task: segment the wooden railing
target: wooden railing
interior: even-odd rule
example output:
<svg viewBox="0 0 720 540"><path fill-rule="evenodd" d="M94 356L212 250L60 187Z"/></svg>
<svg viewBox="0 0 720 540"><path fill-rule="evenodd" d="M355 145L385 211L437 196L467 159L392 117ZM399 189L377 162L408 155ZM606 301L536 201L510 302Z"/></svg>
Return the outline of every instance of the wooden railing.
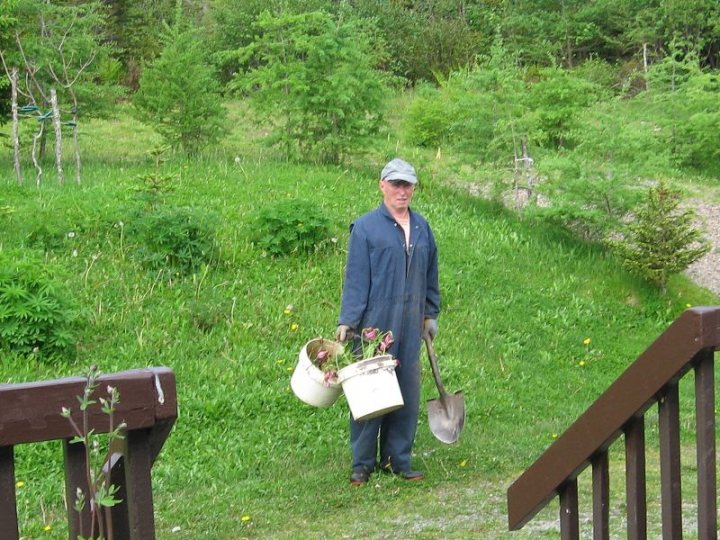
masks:
<svg viewBox="0 0 720 540"><path fill-rule="evenodd" d="M111 483L119 488L117 497L123 501L112 508L110 524L113 540L154 540L155 533L151 478L151 469L177 417L177 399L174 373L165 367L121 372L99 377L98 393L103 395L108 385L119 389L120 399L113 415L117 424L125 422L124 438L111 449L107 465L111 468ZM86 378L67 378L58 380L33 383L0 385L0 535L2 539L15 540L19 538L14 460L14 445L62 439L63 446L69 538L73 540L83 531L86 536L90 533L92 516L89 503L80 513L73 508L78 487L88 494L85 447L82 443L71 442L75 434L68 419L60 415L63 407L78 409L77 396L83 396ZM88 408L88 429L94 429L96 433L108 433L109 417L100 410L100 404ZM81 421L80 413L74 411L72 417L77 422Z"/></svg>
<svg viewBox="0 0 720 540"><path fill-rule="evenodd" d="M664 539L682 539L682 517L679 401L678 382L689 370L694 370L697 462L697 535L700 540L717 539L714 351L720 349L720 307L700 307L687 310L601 395L580 418L510 486L507 492L509 529L519 530L555 497L559 497L559 522L561 539L579 539L578 475L590 465L592 469L592 515L594 540L608 539L610 535L609 490L610 482L608 448L624 434L627 539L643 539L647 537L647 512L645 470L645 430L644 415L653 404L658 403L662 535Z"/></svg>

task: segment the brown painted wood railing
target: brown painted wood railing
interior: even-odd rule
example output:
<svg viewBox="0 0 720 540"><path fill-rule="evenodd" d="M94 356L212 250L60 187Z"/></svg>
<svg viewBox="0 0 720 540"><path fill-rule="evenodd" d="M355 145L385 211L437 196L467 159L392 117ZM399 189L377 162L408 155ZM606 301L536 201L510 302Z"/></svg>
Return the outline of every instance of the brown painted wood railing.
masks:
<svg viewBox="0 0 720 540"><path fill-rule="evenodd" d="M590 465L592 469L592 508L594 540L608 539L610 535L609 514L609 447L623 434L625 445L627 539L643 539L647 537L644 415L653 404L658 403L662 537L668 539L682 539L682 515L680 455L680 424L678 382L691 368L695 373L696 436L697 456L697 533L700 540L717 539L716 465L714 368L714 352L720 348L720 306L687 309L578 419L507 490L509 529L519 530L557 495L559 499L561 539L579 539L578 485L577 476Z"/></svg>
<svg viewBox="0 0 720 540"><path fill-rule="evenodd" d="M121 503L112 508L112 537L116 540L154 540L155 534L151 478L151 469L177 417L177 398L174 372L165 368L152 368L101 375L97 395L104 395L107 385L115 387L120 391L120 401L114 413L115 425L124 421L127 425L123 440L113 447L109 458L112 483L119 488ZM90 530L90 505L86 504L81 515L73 508L78 486L87 494L85 445L70 442L75 435L68 420L61 415L62 406L73 409L73 419L80 421L77 396L82 396L85 385L85 378L67 378L58 380L32 383L0 385L0 535L2 539L15 540L19 538L14 460L14 445L54 440L63 440L66 498L68 509L69 537L74 540L82 530L86 536ZM89 427L97 433L108 433L109 417L100 411L100 404L89 407Z"/></svg>

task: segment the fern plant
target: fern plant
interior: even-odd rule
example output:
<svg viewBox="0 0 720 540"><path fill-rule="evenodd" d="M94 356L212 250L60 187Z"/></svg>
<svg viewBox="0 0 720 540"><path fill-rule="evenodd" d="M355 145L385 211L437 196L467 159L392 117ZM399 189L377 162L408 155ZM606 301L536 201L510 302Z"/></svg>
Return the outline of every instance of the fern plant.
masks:
<svg viewBox="0 0 720 540"><path fill-rule="evenodd" d="M75 339L73 331L75 314L69 303L60 293L61 285L55 281L50 270L40 261L25 257L13 252L0 252L0 348L24 355L35 354L46 357L65 357L71 354Z"/></svg>
<svg viewBox="0 0 720 540"><path fill-rule="evenodd" d="M260 247L268 254L272 256L280 256L308 252L317 249L329 239L329 219L322 214L321 210L308 201L296 200L284 200L264 208L259 211L256 223L255 239Z"/></svg>
<svg viewBox="0 0 720 540"><path fill-rule="evenodd" d="M202 209L183 207L162 207L154 211L141 215L130 233L138 245L133 255L143 266L151 270L160 270L174 274L185 275L191 274L203 265L212 264L217 258L217 248L215 240L216 230L216 218L213 214Z"/></svg>

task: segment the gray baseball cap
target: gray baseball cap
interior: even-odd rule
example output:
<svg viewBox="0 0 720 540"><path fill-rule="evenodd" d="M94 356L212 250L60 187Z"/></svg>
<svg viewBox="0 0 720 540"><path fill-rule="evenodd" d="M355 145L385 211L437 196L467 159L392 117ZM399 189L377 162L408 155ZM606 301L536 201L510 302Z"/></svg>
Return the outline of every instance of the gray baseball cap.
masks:
<svg viewBox="0 0 720 540"><path fill-rule="evenodd" d="M417 184L417 178L415 168L405 161L399 158L395 158L386 164L381 173L381 180L392 181L405 181L413 184Z"/></svg>

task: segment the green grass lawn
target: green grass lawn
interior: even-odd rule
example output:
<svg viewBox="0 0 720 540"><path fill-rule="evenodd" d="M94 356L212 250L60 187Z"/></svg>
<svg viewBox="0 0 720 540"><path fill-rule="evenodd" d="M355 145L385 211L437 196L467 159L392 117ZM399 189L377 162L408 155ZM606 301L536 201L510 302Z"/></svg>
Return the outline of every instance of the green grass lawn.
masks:
<svg viewBox="0 0 720 540"><path fill-rule="evenodd" d="M449 391L464 390L467 412L466 427L457 445L445 446L431 436L423 410L416 445L415 465L426 472L427 480L412 485L388 476L373 477L368 487L349 487L348 408L343 398L326 410L303 405L291 392L288 381L302 345L314 336L332 337L337 318L349 221L380 202L374 168L350 169L286 164L254 150L242 139L192 163L172 158L159 171L174 177L174 188L158 198L164 207L192 207L216 220L218 255L212 264L184 277L146 270L139 263L135 228L148 206L136 189L153 165L142 151L153 144L153 135L138 127L128 136L125 124L95 123L81 185L55 186L50 172L39 191L32 181L16 187L9 164L0 170L0 208L0 250L19 249L35 253L52 272L77 315L77 358L63 361L2 355L0 382L17 382L82 374L94 362L105 372L150 366L168 366L178 375L179 419L153 470L158 538L191 540L225 538L557 538L557 508L553 504L520 533L508 533L504 490L688 305L713 304L719 300L678 276L665 297L626 274L601 248L576 241L540 223L530 222L448 184L437 173L424 178L413 204L432 224L439 247L443 309L436 346L444 381ZM61 450L57 442L17 448L18 503L24 538L67 538L62 509ZM257 211L273 201L294 198L310 201L330 220L332 241L320 252L272 259L252 241ZM437 395L425 359L422 389L427 400ZM118 153L113 152L108 137L118 140Z"/></svg>

